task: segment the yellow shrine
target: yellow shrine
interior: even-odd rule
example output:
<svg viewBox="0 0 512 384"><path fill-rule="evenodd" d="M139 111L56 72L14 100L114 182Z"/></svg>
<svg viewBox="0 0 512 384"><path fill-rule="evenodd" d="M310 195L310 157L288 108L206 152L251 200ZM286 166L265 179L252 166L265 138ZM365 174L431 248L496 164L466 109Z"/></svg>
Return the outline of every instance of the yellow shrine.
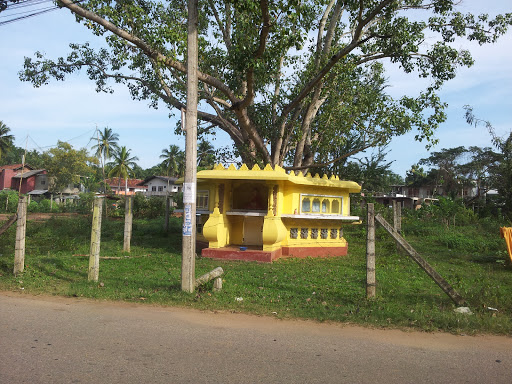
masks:
<svg viewBox="0 0 512 384"><path fill-rule="evenodd" d="M238 170L233 164L226 168L220 164L211 169L197 172L197 235L198 249L202 249L202 256L214 258L236 260L250 260L268 262L283 256L297 257L318 256L338 256L347 255L348 243L343 237L343 224L359 223L361 218L350 215L350 193L359 193L361 188L356 182L338 180L337 176L325 176L288 173L278 165L273 168L268 164L263 170L256 164L251 170L244 164Z"/></svg>

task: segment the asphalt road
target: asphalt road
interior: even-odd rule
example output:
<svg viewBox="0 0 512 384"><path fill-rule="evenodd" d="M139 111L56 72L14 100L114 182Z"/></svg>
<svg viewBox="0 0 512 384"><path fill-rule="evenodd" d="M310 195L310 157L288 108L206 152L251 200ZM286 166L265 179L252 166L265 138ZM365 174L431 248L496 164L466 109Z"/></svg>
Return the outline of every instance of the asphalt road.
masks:
<svg viewBox="0 0 512 384"><path fill-rule="evenodd" d="M491 336L457 336L438 333L432 334L391 330L373 330L358 327L300 321L285 321L272 318L121 303L99 302L87 300L24 295L4 292L0 294L0 383L303 383L512 383L512 338Z"/></svg>

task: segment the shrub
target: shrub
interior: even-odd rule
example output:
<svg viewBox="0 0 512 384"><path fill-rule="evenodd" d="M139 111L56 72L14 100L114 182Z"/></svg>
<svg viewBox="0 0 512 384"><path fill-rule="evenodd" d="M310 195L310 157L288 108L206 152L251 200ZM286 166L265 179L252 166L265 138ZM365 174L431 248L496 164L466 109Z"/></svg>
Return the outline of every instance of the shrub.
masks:
<svg viewBox="0 0 512 384"><path fill-rule="evenodd" d="M30 212L39 212L39 204L35 201L31 201L27 208L27 211Z"/></svg>
<svg viewBox="0 0 512 384"><path fill-rule="evenodd" d="M19 196L17 191L11 190L5 190L0 192L0 212L15 213L17 210Z"/></svg>
<svg viewBox="0 0 512 384"><path fill-rule="evenodd" d="M80 198L77 202L76 209L76 211L83 214L87 214L91 213L94 200L96 194L88 192L90 193L83 193L79 194Z"/></svg>

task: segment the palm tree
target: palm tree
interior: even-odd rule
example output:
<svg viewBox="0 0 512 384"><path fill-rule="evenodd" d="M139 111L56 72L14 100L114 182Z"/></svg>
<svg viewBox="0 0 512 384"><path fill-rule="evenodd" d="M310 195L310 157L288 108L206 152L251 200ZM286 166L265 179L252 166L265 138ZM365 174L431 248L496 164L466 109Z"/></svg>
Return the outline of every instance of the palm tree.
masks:
<svg viewBox="0 0 512 384"><path fill-rule="evenodd" d="M199 168L204 169L213 168L216 160L214 147L211 143L205 140L201 140L198 145L197 152L197 164Z"/></svg>
<svg viewBox="0 0 512 384"><path fill-rule="evenodd" d="M10 128L1 121L0 122L0 159L2 155L2 154L7 151L12 144L13 142L14 136L9 134L10 130Z"/></svg>
<svg viewBox="0 0 512 384"><path fill-rule="evenodd" d="M110 159L115 151L119 149L118 143L119 137L118 133L113 133L112 128L105 127L103 131L104 132L97 130L97 137L92 137L91 140L97 140L97 144L91 148L96 150L96 156L99 158L103 158L104 162L108 159Z"/></svg>
<svg viewBox="0 0 512 384"><path fill-rule="evenodd" d="M167 176L175 176L179 177L183 175L184 169L184 162L185 164L184 152L176 145L170 145L168 149L163 149L160 158L164 159L161 165L167 172Z"/></svg>
<svg viewBox="0 0 512 384"><path fill-rule="evenodd" d="M127 194L128 186L128 179L131 174L132 176L134 172L133 168L136 164L135 161L139 159L135 156L132 157L130 151L124 145L118 151L113 152L113 161L111 164L113 167L109 173L109 177L116 176L118 177L119 185L118 189L120 193L120 188L121 178L125 178L125 194Z"/></svg>
<svg viewBox="0 0 512 384"><path fill-rule="evenodd" d="M113 132L111 128L105 127L103 132L96 130L97 136L90 139L93 140L97 140L97 144L91 148L96 151L95 155L100 159L101 163L104 182L105 191L106 191L105 170L105 166L106 160L111 158L114 152L119 149L117 142L119 139L119 135Z"/></svg>

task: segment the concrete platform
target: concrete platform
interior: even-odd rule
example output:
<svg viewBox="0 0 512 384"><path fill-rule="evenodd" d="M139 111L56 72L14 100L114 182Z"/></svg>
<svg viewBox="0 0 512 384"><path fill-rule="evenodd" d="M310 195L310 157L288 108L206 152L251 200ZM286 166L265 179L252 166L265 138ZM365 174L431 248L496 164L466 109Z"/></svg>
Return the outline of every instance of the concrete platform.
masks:
<svg viewBox="0 0 512 384"><path fill-rule="evenodd" d="M246 250L241 250L239 246L232 246L217 248L201 248L201 255L208 258L226 260L239 260L263 262L270 262L282 257L294 257L298 258L315 257L335 257L346 256L348 252L348 247L286 247L270 252L259 249L261 247L254 247L248 246Z"/></svg>

